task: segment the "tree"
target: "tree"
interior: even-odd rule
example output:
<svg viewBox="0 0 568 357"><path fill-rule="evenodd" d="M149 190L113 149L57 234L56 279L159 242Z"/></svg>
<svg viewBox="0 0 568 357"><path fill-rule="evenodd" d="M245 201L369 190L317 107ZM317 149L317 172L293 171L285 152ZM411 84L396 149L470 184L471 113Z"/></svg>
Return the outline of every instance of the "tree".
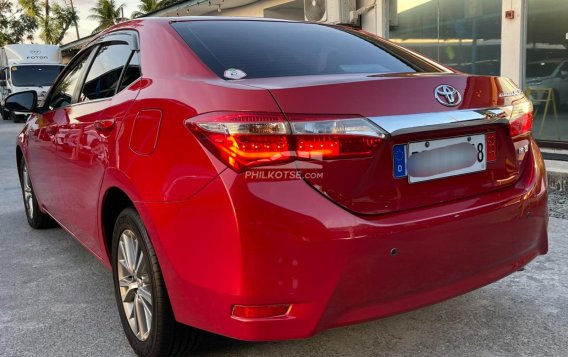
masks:
<svg viewBox="0 0 568 357"><path fill-rule="evenodd" d="M42 1L34 0L18 0L19 4L23 7L27 16L36 19L40 30L40 38L47 44L59 44L63 39L67 31L72 24L78 20L78 16L72 7L67 5L65 2L61 3L52 1L52 6L49 0Z"/></svg>
<svg viewBox="0 0 568 357"><path fill-rule="evenodd" d="M131 17L134 18L140 17L144 15L160 9L174 4L180 2L180 0L140 0L141 3L137 6L139 10L132 13Z"/></svg>
<svg viewBox="0 0 568 357"><path fill-rule="evenodd" d="M157 10L161 7L160 5L162 1L154 0L141 0L141 2L138 6L138 11L134 11L130 17L134 18L140 17L146 14Z"/></svg>
<svg viewBox="0 0 568 357"><path fill-rule="evenodd" d="M122 12L125 6L124 4L119 5L118 6L114 0L98 0L96 6L91 9L91 14L88 18L99 22L99 26L92 33L97 33L118 23L122 20L124 20L122 17Z"/></svg>
<svg viewBox="0 0 568 357"><path fill-rule="evenodd" d="M0 0L0 46L3 46L7 44L20 43L26 38L33 39L33 34L37 28L37 24L34 18L27 16L20 7L14 7L10 0Z"/></svg>

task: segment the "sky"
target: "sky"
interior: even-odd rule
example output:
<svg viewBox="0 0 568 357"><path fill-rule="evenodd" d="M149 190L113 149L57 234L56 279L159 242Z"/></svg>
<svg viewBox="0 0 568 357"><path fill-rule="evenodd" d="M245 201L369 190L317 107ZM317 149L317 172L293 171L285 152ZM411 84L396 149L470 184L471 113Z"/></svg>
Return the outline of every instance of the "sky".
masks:
<svg viewBox="0 0 568 357"><path fill-rule="evenodd" d="M80 36L83 37L90 35L97 26L97 22L87 19L90 14L90 9L96 4L97 0L73 0L75 8L80 18L78 23ZM140 2L139 0L115 0L118 5L123 4L125 5L124 13L125 17L130 18L132 12L136 11ZM63 44L73 41L77 39L75 28L71 27L68 31L62 43ZM37 33L33 41L36 43L42 43ZM69 5L69 0L51 0L51 2L58 2L60 3L65 2ZM12 0L13 3L17 3L17 0Z"/></svg>
<svg viewBox="0 0 568 357"><path fill-rule="evenodd" d="M80 18L78 25L79 25L79 33L81 37L89 36L97 26L97 22L87 19L90 14L90 9L96 4L97 0L73 0L75 8ZM124 4L125 6L124 13L125 17L130 18L132 12L136 11L140 2L139 0L115 0L117 5ZM74 26L68 30L66 37L62 40L62 44L76 40L76 32ZM51 0L61 2L65 1L69 4L69 0Z"/></svg>

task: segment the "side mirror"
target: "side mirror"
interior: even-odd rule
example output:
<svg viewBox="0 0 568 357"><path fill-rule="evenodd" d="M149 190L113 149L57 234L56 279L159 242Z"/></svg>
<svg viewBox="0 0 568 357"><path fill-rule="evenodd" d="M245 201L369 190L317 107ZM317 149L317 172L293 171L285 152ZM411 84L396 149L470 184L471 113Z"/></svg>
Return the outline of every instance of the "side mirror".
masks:
<svg viewBox="0 0 568 357"><path fill-rule="evenodd" d="M563 71L565 70L561 71L560 72L560 76L563 80L564 79L568 78L568 71Z"/></svg>
<svg viewBox="0 0 568 357"><path fill-rule="evenodd" d="M0 79L0 87L6 87L7 85L6 80L4 79Z"/></svg>
<svg viewBox="0 0 568 357"><path fill-rule="evenodd" d="M25 91L21 92L15 93L6 98L4 107L9 111L20 112L25 113L29 113L33 112L36 108L37 104L37 95L36 91Z"/></svg>

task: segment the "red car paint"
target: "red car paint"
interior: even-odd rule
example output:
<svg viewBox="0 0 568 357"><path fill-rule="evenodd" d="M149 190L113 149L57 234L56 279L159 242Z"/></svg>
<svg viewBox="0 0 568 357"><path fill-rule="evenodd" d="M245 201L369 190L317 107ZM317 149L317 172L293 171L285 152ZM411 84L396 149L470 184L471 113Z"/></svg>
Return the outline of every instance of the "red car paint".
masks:
<svg viewBox="0 0 568 357"><path fill-rule="evenodd" d="M139 33L142 77L110 99L73 105L30 117L17 142L26 161L40 205L109 268L109 233L104 221L106 199L119 189L131 200L144 221L160 263L176 319L193 327L244 340L276 340L308 337L329 328L400 313L462 294L497 280L521 268L538 255L547 253L547 197L544 163L532 136L525 130L511 139L509 125L488 124L475 127L451 127L431 131L411 132L386 138L373 156L360 159L319 161L325 176L305 180L298 176L268 180L258 173L262 168L237 172L211 152L186 125L186 119L217 111L271 113L287 116L340 115L372 117L511 106L523 96L500 96L513 90L510 81L501 78L471 76L452 72L379 75L331 75L227 81L216 76L194 53L171 26L168 19L132 20L101 34L100 38L119 30L133 30ZM396 144L478 134L497 133L497 157L483 172L414 184L392 178L392 150ZM440 84L450 84L463 94L463 103L457 108L444 107L434 100L433 89ZM239 318L231 314L243 306L273 306L284 312L275 317ZM295 161L276 166L278 170L309 171Z"/></svg>

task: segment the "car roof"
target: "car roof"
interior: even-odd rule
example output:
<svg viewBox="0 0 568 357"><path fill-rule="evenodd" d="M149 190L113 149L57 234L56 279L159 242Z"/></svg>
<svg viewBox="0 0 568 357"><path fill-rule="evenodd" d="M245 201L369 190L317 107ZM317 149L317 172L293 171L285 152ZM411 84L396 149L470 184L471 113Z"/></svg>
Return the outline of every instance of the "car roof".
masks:
<svg viewBox="0 0 568 357"><path fill-rule="evenodd" d="M130 21L161 21L174 22L197 21L248 21L271 22L283 22L300 23L299 21L271 18L248 17L224 16L182 16L178 17L147 17L137 18Z"/></svg>

